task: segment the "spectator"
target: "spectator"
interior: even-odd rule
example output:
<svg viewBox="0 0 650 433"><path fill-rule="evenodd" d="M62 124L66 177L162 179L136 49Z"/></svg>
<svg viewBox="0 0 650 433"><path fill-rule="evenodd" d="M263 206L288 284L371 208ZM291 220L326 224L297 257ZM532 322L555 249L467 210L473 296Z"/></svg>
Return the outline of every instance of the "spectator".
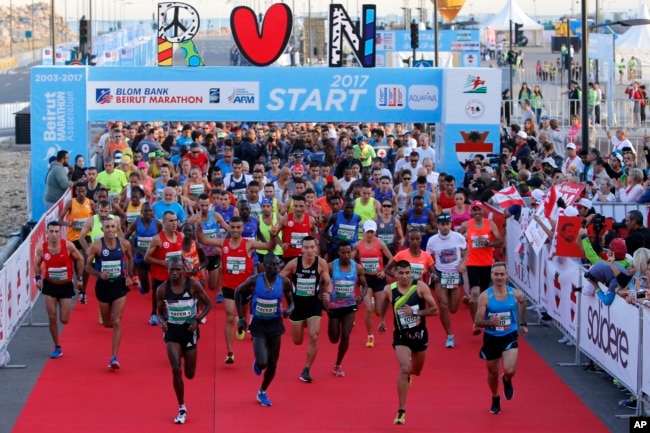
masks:
<svg viewBox="0 0 650 433"><path fill-rule="evenodd" d="M624 203L634 203L638 201L644 192L643 181L644 176L642 170L637 168L633 168L627 172L626 183L628 184L624 187L619 180L617 180L619 187L617 188L616 195L619 200Z"/></svg>
<svg viewBox="0 0 650 433"><path fill-rule="evenodd" d="M57 151L56 159L51 162L46 175L45 182L44 200L46 207L48 210L64 195L68 188L80 183L84 183L86 181L84 177L74 182L68 179L68 173L69 153L64 150Z"/></svg>
<svg viewBox="0 0 650 433"><path fill-rule="evenodd" d="M625 242L628 253L633 255L639 248L650 248L650 230L643 226L643 216L639 210L632 210L627 213L625 220L625 226L628 232Z"/></svg>

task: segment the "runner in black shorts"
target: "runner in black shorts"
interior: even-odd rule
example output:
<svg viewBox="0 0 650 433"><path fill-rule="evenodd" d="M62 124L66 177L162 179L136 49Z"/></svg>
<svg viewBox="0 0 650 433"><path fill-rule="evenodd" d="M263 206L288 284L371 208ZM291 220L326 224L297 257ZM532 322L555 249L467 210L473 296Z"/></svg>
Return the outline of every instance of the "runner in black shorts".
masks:
<svg viewBox="0 0 650 433"><path fill-rule="evenodd" d="M288 317L294 309L291 282L285 277L278 275L280 259L272 253L267 253L263 262L265 269L264 273L251 276L235 290L235 305L239 316L238 325L238 332L243 332L246 328L246 320L243 313L243 299L248 296L252 296L252 321L250 327L251 334L253 338L253 346L255 358L253 369L256 375L261 375L264 370L263 380L257 395L257 401L263 406L271 406L272 402L268 398L266 392L275 375L280 352L281 336L285 331L282 319ZM286 309L282 310L282 300L283 296L288 304Z"/></svg>
<svg viewBox="0 0 650 433"><path fill-rule="evenodd" d="M355 313L358 309L358 305L362 302L368 290L363 267L359 264L351 260L351 245L347 242L343 241L339 243L338 253L339 257L328 265L332 280L333 287L328 306L328 334L331 344L339 343L336 362L332 373L338 377L346 376L341 365L349 346L350 335L354 324ZM360 296L356 296L355 290L357 283L361 288Z"/></svg>
<svg viewBox="0 0 650 433"><path fill-rule="evenodd" d="M428 338L425 317L439 314L429 287L421 281L413 282L410 263L404 260L400 260L395 265L397 282L385 287L385 291L393 307L394 326L393 343L400 368L398 379L398 391L399 409L393 424L405 424L405 404L407 395L411 382L411 375L419 376L424 364L426 351L428 344Z"/></svg>
<svg viewBox="0 0 650 433"><path fill-rule="evenodd" d="M372 291L368 292L364 298L364 303L365 311L364 320L368 336L367 338L366 347L374 347L375 340L373 333L373 315L376 314L381 317L378 329L380 333L384 333L386 329L385 322L385 317L388 306L384 292L384 288L386 284L384 269L385 265L385 259L392 260L393 256L385 243L376 236L377 228L377 223L373 220L369 220L363 223L363 234L361 239L355 246L352 255L361 265L365 275L368 286Z"/></svg>
<svg viewBox="0 0 650 433"><path fill-rule="evenodd" d="M306 383L311 383L312 379L309 372L318 351L318 336L320 329L323 302L329 302L330 280L327 263L324 259L317 256L317 242L315 238L308 236L302 240L302 254L288 262L281 272L282 276L289 278L293 282L294 290L294 303L295 307L290 317L292 332L292 337L294 344L301 345L304 337L304 329L307 328L309 333L309 346L307 350L306 364L299 379Z"/></svg>
<svg viewBox="0 0 650 433"><path fill-rule="evenodd" d="M41 290L45 298L45 304L49 322L49 328L55 347L49 358L57 358L63 355L59 339L57 316L57 306L59 318L62 324L68 323L71 311L71 299L74 295L74 283L80 290L83 286L83 259L81 254L69 240L61 239L60 222L52 221L47 224L47 240L36 247L34 258L34 264L36 271L35 279L37 288ZM73 273L73 264L78 276L75 280ZM39 273L44 270L43 279Z"/></svg>
<svg viewBox="0 0 650 433"><path fill-rule="evenodd" d="M156 287L156 293L158 321L164 333L164 340L166 344L167 354L172 370L174 389L179 406L179 411L173 423L184 424L188 415L184 400L183 370L187 379L193 379L196 371L197 353L197 345L199 337L199 323L210 311L212 304L203 288L199 282L188 277L183 277L183 261L178 258L171 258L168 264L168 272L170 277L167 281ZM181 368L181 358L185 358L184 369ZM197 316L197 307L200 303L201 311ZM170 309L174 311L173 315L168 314Z"/></svg>
<svg viewBox="0 0 650 433"><path fill-rule="evenodd" d="M127 287L131 285L131 277L133 270L133 261L130 242L117 237L117 221L109 218L102 221L103 237L97 240L90 246L85 268L87 273L96 277L96 293L104 326L113 328L112 349L112 355L109 361L109 368L116 370L120 368L117 355L122 332L121 320L126 300Z"/></svg>
<svg viewBox="0 0 650 433"><path fill-rule="evenodd" d="M501 377L505 397L508 401L513 398L514 392L512 378L515 374L518 355L518 334L527 335L528 329L525 321L527 304L522 291L507 285L507 271L505 263L499 262L492 265L492 277L493 285L480 295L475 320L475 325L484 328L483 344L479 356L486 361L488 376L488 384L492 395L491 414L497 414L501 412L499 392L499 359L503 359L503 373Z"/></svg>

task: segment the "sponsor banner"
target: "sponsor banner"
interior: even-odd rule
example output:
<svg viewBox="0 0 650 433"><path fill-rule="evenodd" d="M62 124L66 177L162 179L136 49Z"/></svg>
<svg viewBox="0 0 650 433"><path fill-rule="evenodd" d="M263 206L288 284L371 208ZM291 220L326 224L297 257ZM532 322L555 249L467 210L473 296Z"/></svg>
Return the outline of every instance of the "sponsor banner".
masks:
<svg viewBox="0 0 650 433"><path fill-rule="evenodd" d="M10 329L7 323L7 312L8 308L7 295L6 270L4 269L0 271L0 349L4 347L6 342L8 341Z"/></svg>
<svg viewBox="0 0 650 433"><path fill-rule="evenodd" d="M32 211L31 219L36 221L45 213L44 194L45 178L48 171L50 157L55 156L59 150L68 150L72 158L78 154L89 160L87 153L87 122L85 100L85 85L87 69L83 67L67 68L45 67L33 67L31 71L31 117L40 120L31 122L32 151L31 161ZM114 118L119 119L124 118L123 114Z"/></svg>
<svg viewBox="0 0 650 433"><path fill-rule="evenodd" d="M575 339L577 338L577 293L573 290L580 286L581 276L582 271L577 260L560 257L554 257L550 259L547 257L545 262L540 262L546 265L545 270L546 274L544 284L542 297L548 314L564 328L568 331L570 336Z"/></svg>
<svg viewBox="0 0 650 433"><path fill-rule="evenodd" d="M646 307L647 308L641 308L643 316L643 340L642 345L644 365L650 365L650 309ZM647 395L650 395L650 368L644 367L644 373L642 379L642 392Z"/></svg>
<svg viewBox="0 0 650 433"><path fill-rule="evenodd" d="M614 301L609 307L602 304L598 297L581 295L580 305L581 311L580 343L579 349L601 365L629 389L636 392L638 385L638 352L641 346L641 339L639 333L639 310L636 306L630 305L621 297L616 296Z"/></svg>
<svg viewBox="0 0 650 433"><path fill-rule="evenodd" d="M88 79L86 91L89 121L103 121L113 118L123 118L126 110L135 119L159 118L167 115L180 120L194 120L198 118L213 118L216 112L241 112L245 117L261 121L299 121L328 119L332 121L348 121L352 119L370 119L381 122L440 122L442 118L440 99L444 97L442 83L444 70L432 68L426 71L410 69L374 68L368 71L358 68L293 68L288 75L287 69L243 67L239 68L203 67L189 70L184 68L135 68L119 77L110 68L90 68ZM498 128L499 116L484 115L480 106L481 114L477 119L492 119ZM475 69L473 73L485 71L484 76L497 77L491 69ZM465 99L480 99L483 106L490 107L483 100L486 94ZM490 85L496 90L500 85L495 78ZM462 92L460 87L453 92Z"/></svg>
<svg viewBox="0 0 650 433"><path fill-rule="evenodd" d="M438 36L438 50L444 52L462 52L475 51L478 55L480 51L479 30L440 30ZM411 44L410 30L398 30L394 31L384 31L376 32L376 43L375 48L378 53L385 51L412 51ZM436 39L433 30L421 30L419 33L419 43L418 52L434 52Z"/></svg>
<svg viewBox="0 0 650 433"><path fill-rule="evenodd" d="M436 142L436 167L440 172L444 172L461 180L466 173L461 165L472 159L473 155L499 152L500 140L500 131L498 122L491 124L476 121L473 125L468 119L464 124L446 122L436 124L436 131L438 135ZM446 104L445 109L450 111L450 105ZM423 72L428 69L419 69Z"/></svg>
<svg viewBox="0 0 650 433"><path fill-rule="evenodd" d="M525 293L527 297L535 302L539 300L539 294L540 288L539 283L540 279L539 272L540 267L538 262L539 258L529 246L525 236L525 224L522 226L521 220L527 221L529 216L530 211L526 208L522 208L522 214L519 222L513 217L506 219L506 252L507 250L506 260L509 278L514 284Z"/></svg>
<svg viewBox="0 0 650 433"><path fill-rule="evenodd" d="M485 68L450 68L445 70L444 97L445 109L443 116L443 122L457 124L461 123L470 124L499 124L501 104L501 87L502 75L500 70Z"/></svg>
<svg viewBox="0 0 650 433"><path fill-rule="evenodd" d="M580 197L586 185L568 183L564 183L559 185L554 185L546 195L544 200L545 216L557 220L559 215L560 209L557 203L558 199L562 198L567 206L573 205Z"/></svg>

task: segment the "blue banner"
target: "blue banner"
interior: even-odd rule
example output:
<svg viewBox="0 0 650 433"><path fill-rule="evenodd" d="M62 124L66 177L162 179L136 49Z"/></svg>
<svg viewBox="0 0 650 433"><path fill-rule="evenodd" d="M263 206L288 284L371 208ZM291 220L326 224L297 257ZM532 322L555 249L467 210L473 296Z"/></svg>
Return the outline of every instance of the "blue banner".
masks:
<svg viewBox="0 0 650 433"><path fill-rule="evenodd" d="M442 69L318 68L258 68L252 67L144 68L122 68L119 75L109 68L91 68L88 72L87 94L88 121L103 121L110 119L141 120L167 118L185 121L246 118L261 121L346 121L369 119L379 122L440 122L442 109L439 100L443 97Z"/></svg>
<svg viewBox="0 0 650 433"><path fill-rule="evenodd" d="M86 94L86 67L32 67L31 72L31 150L32 220L37 221L45 211L44 197L45 179L49 164L49 158L56 155L59 150L69 150L72 165L76 155L82 154L88 162L86 137L87 139Z"/></svg>

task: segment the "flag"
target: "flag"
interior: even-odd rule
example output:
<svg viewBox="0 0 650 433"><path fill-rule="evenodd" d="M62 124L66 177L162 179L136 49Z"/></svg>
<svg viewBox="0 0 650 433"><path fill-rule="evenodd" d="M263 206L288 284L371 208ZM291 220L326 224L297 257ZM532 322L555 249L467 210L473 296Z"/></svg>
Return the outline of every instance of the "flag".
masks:
<svg viewBox="0 0 650 433"><path fill-rule="evenodd" d="M546 195L544 199L544 213L546 218L550 218L552 214L554 209L557 205L557 185L553 185L549 190Z"/></svg>
<svg viewBox="0 0 650 433"><path fill-rule="evenodd" d="M518 192L515 186L511 186L498 191L493 190L494 194L492 198L493 202L498 205L501 209L505 209L513 205L518 205L525 206L525 202Z"/></svg>

